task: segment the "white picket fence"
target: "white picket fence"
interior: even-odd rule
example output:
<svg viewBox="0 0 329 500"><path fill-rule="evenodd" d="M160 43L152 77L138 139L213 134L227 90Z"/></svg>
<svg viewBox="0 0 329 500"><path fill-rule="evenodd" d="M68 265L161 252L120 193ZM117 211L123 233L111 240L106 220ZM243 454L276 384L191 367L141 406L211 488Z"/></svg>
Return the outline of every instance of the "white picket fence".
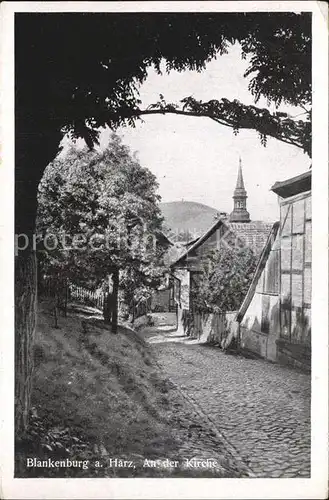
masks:
<svg viewBox="0 0 329 500"><path fill-rule="evenodd" d="M100 290L92 291L79 286L73 284L69 284L69 294L70 300L75 300L86 305L93 306L101 310L103 309L104 299L104 293Z"/></svg>

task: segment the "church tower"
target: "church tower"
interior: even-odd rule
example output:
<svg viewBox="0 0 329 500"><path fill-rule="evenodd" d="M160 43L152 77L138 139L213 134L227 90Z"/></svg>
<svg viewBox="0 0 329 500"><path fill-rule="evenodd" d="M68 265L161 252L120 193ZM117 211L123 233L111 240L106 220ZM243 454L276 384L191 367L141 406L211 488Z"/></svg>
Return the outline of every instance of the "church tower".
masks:
<svg viewBox="0 0 329 500"><path fill-rule="evenodd" d="M239 158L239 165L237 182L233 197L234 203L234 208L230 215L229 222L235 222L246 223L250 222L250 215L246 208L247 194L244 185L241 162L241 158Z"/></svg>

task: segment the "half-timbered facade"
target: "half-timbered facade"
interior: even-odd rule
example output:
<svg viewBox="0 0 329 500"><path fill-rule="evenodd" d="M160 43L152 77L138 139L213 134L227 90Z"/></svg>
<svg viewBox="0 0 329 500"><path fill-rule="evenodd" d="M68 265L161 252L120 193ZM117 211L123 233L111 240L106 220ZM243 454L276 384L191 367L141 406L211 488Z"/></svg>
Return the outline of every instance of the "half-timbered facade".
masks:
<svg viewBox="0 0 329 500"><path fill-rule="evenodd" d="M280 210L280 225L277 231L268 242L261 258L252 283L238 314L237 318L240 323L240 336L241 346L271 360L276 361L306 369L310 369L311 355L311 226L312 222L311 205L311 170L296 177L275 184L271 189L279 196Z"/></svg>

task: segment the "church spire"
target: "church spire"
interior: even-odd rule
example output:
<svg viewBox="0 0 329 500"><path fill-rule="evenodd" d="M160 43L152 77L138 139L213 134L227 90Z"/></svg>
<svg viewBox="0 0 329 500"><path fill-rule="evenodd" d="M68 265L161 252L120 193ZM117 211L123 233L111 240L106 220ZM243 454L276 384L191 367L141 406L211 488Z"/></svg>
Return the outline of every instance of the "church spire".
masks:
<svg viewBox="0 0 329 500"><path fill-rule="evenodd" d="M241 157L239 157L239 164L237 181L236 186L233 197L234 203L234 208L230 216L230 222L250 222L250 216L248 212L246 207L247 193L245 189L243 178Z"/></svg>
<svg viewBox="0 0 329 500"><path fill-rule="evenodd" d="M239 163L238 176L237 180L236 189L245 189L244 184L242 172L242 166L241 157L239 157Z"/></svg>

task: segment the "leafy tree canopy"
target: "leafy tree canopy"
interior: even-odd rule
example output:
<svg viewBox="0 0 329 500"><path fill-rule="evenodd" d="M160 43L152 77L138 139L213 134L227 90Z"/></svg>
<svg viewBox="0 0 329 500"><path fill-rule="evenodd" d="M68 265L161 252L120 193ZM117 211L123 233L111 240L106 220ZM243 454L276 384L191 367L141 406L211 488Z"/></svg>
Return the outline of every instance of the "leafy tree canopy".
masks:
<svg viewBox="0 0 329 500"><path fill-rule="evenodd" d="M47 123L85 139L90 148L97 140L97 127L108 125L113 128L125 124L133 125L136 119L150 110L141 110L137 87L147 78L147 70L152 64L159 73L160 64L165 59L166 70L192 70L201 71L209 60L226 52L230 44L240 42L241 56L248 59L249 65L245 75L251 77L249 88L257 103L261 95L274 104L286 103L307 106L311 101L311 15L307 13L190 13L76 14L22 14L16 15L16 95L20 122L28 127L39 128ZM193 111L197 107L198 115L213 113L215 118L222 118L222 123L238 130L241 116L241 127L256 128L264 137L268 134L278 138L298 135L298 139L293 141L309 153L309 148L301 139L300 122L296 126L277 115L270 120L265 116L263 130L259 123L264 111L229 102L198 104L187 99L183 111Z"/></svg>
<svg viewBox="0 0 329 500"><path fill-rule="evenodd" d="M155 176L134 159L118 137L113 134L107 149L103 152L91 151L86 148L79 150L72 146L66 155L60 155L47 168L39 188L38 234L42 236L43 272L50 274L59 274L81 284L94 287L100 286L114 268L124 269L126 287L142 295L142 289L156 286L164 270L161 261L164 249L158 236L162 226L162 218L158 204L157 185Z"/></svg>
<svg viewBox="0 0 329 500"><path fill-rule="evenodd" d="M15 18L15 180L15 232L32 235L35 228L37 188L45 168L56 156L63 132L69 132L76 137L83 137L90 148L97 142L97 129L105 125L114 128L124 124L133 125L143 111L165 112L161 109L141 110L137 90L147 77L147 69L153 65L160 72L161 61L165 61L166 71L187 69L201 71L211 59L226 52L230 44L238 41L242 48L242 56L250 60L247 76L251 77L250 89L256 100L262 95L272 102L308 106L311 101L311 14L277 13L177 13L90 14L16 13ZM27 426L32 368L30 348L33 344L35 321L35 298L34 259L29 247L25 252L20 252L16 260L16 347L15 394L17 407L15 422L17 432ZM231 103L224 104L219 116L215 105L216 119L229 126L231 121ZM240 103L233 106L235 131L240 127ZM186 101L188 108L197 105L199 114L202 103ZM265 136L269 134L268 127L258 131ZM81 191L81 201L84 189L89 190L88 182ZM104 210L101 200L94 200ZM284 137L291 133L285 128ZM68 221L75 223L68 213ZM276 126L276 118L270 127ZM274 133L278 139L283 135ZM252 121L248 124L255 128ZM255 115L260 116L256 108ZM84 221L88 225L87 215Z"/></svg>
<svg viewBox="0 0 329 500"><path fill-rule="evenodd" d="M219 251L213 251L204 256L202 262L202 270L203 272L192 289L192 303L194 308L201 312L224 312L237 310L240 306L249 288L256 266L257 260L252 250L247 247L225 247Z"/></svg>

